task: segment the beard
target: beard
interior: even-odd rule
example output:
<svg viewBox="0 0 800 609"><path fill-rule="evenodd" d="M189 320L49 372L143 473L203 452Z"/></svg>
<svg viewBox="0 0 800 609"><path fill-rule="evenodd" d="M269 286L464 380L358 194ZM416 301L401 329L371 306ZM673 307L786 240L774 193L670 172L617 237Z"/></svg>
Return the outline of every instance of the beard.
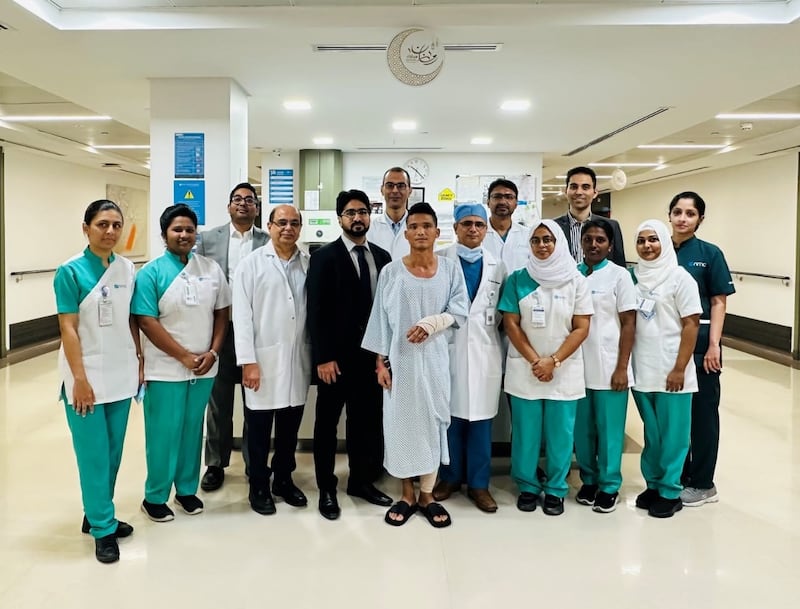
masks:
<svg viewBox="0 0 800 609"><path fill-rule="evenodd" d="M342 227L343 232L347 235L351 237L356 237L356 238L364 236L368 231L369 227L365 224L361 223L354 223L348 228Z"/></svg>

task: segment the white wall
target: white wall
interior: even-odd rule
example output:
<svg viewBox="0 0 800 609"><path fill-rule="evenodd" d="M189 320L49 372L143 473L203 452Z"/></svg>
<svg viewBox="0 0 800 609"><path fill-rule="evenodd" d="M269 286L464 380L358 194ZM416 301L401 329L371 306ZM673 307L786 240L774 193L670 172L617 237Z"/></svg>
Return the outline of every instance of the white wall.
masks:
<svg viewBox="0 0 800 609"><path fill-rule="evenodd" d="M627 260L636 260L634 233L639 223L647 218L658 218L668 223L668 205L673 196L681 191L692 190L699 193L707 203L706 217L697 234L699 238L715 243L722 249L732 270L791 276L792 280L788 288L778 280L746 277L740 281L734 276L737 293L728 299L728 311L733 314L786 326L793 327L795 266L797 251L796 235L798 184L798 158L795 153L771 159L619 191L612 194L612 216L622 224Z"/></svg>
<svg viewBox="0 0 800 609"><path fill-rule="evenodd" d="M8 275L15 271L55 268L67 259L83 250L86 243L81 227L85 208L92 201L106 197L106 184L110 183L148 190L149 179L121 172L91 168L7 147L4 151L5 159L5 224L2 228L5 251L6 273L4 290L8 324L16 323L55 314L56 310L52 287L53 273L25 276L19 283ZM8 342L8 326L4 330Z"/></svg>

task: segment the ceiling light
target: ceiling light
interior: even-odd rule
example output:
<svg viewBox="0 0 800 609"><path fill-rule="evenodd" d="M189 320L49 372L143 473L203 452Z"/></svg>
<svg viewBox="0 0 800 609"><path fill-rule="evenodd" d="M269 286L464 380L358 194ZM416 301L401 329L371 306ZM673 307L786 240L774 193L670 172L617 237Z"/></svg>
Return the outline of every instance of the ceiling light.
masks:
<svg viewBox="0 0 800 609"><path fill-rule="evenodd" d="M150 145L94 145L93 148L100 150L102 149L115 150L145 150L150 148Z"/></svg>
<svg viewBox="0 0 800 609"><path fill-rule="evenodd" d="M665 169L669 166L665 164L661 164L656 167L653 168L653 171L660 171Z"/></svg>
<svg viewBox="0 0 800 609"><path fill-rule="evenodd" d="M326 136L317 137L313 138L313 143L318 146L322 146L331 145L333 142L333 138Z"/></svg>
<svg viewBox="0 0 800 609"><path fill-rule="evenodd" d="M491 137L473 137L471 140L471 144L476 145L490 145L493 141Z"/></svg>
<svg viewBox="0 0 800 609"><path fill-rule="evenodd" d="M626 163L589 163L589 167L655 167L660 165L661 163L654 162L652 163L638 163L634 162Z"/></svg>
<svg viewBox="0 0 800 609"><path fill-rule="evenodd" d="M640 145L636 148L643 149L721 149L725 147L725 144L650 144L648 145Z"/></svg>
<svg viewBox="0 0 800 609"><path fill-rule="evenodd" d="M734 151L738 149L738 147L730 145L728 145L719 151L719 154L722 154Z"/></svg>
<svg viewBox="0 0 800 609"><path fill-rule="evenodd" d="M715 119L732 120L800 120L800 113L722 113L716 115Z"/></svg>
<svg viewBox="0 0 800 609"><path fill-rule="evenodd" d="M311 105L310 102L303 100L288 100L283 102L283 106L286 110L293 111L306 111L311 109Z"/></svg>
<svg viewBox="0 0 800 609"><path fill-rule="evenodd" d="M392 123L392 129L395 131L414 131L418 128L416 122L408 120L400 120Z"/></svg>
<svg viewBox="0 0 800 609"><path fill-rule="evenodd" d="M526 100L506 100L500 105L500 109L504 111L514 112L518 112L528 110L530 107L530 101Z"/></svg>
<svg viewBox="0 0 800 609"><path fill-rule="evenodd" d="M19 116L0 116L0 120L8 122L71 122L94 121L103 121L112 120L111 116L97 115L75 116L49 116L45 115L37 116L27 116L21 115Z"/></svg>

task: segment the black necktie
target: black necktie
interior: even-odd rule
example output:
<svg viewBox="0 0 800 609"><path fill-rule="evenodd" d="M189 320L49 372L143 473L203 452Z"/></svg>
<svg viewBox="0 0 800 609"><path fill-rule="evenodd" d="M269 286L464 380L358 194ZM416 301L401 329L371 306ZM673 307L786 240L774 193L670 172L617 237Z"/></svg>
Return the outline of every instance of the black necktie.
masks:
<svg viewBox="0 0 800 609"><path fill-rule="evenodd" d="M355 248L357 254L359 271L359 278L360 294L364 300L365 303L371 303L372 293L369 267L367 262L365 253L367 249L365 246L360 245L356 245Z"/></svg>

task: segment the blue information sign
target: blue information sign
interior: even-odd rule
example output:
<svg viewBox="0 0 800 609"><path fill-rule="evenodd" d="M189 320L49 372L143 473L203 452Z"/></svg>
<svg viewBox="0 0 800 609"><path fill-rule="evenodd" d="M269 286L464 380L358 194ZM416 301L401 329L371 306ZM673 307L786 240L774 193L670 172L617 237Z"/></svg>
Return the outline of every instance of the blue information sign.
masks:
<svg viewBox="0 0 800 609"><path fill-rule="evenodd" d="M293 178L293 169L269 169L269 205L288 204L293 204L293 193L294 189Z"/></svg>
<svg viewBox="0 0 800 609"><path fill-rule="evenodd" d="M205 225L205 180L174 180L174 196L173 200L175 204L182 203L187 205L196 213L198 220L198 224Z"/></svg>
<svg viewBox="0 0 800 609"><path fill-rule="evenodd" d="M204 178L204 133L175 133L175 144L174 148L175 152L175 169L174 176L176 179L183 178Z"/></svg>

